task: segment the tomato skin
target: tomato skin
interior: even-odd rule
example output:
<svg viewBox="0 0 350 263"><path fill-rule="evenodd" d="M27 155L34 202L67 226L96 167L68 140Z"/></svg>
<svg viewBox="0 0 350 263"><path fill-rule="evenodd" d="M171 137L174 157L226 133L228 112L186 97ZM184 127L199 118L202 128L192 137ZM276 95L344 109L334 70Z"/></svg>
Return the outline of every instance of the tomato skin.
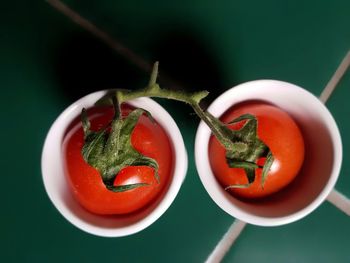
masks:
<svg viewBox="0 0 350 263"><path fill-rule="evenodd" d="M258 168L255 172L256 177L254 183L247 188L231 188L227 190L234 196L249 199L253 199L265 197L274 193L287 186L297 175L303 163L305 151L303 137L301 132L294 120L285 112L275 106L259 102L251 102L235 106L228 110L220 119L224 123L231 121L240 116L248 113L253 115L257 118L258 124L257 132L259 137L270 149L274 157L274 161L268 174L263 188L261 185L261 177L262 169ZM212 169L215 176L219 182L224 188L230 185L244 184L248 183L245 171L240 168L230 168L226 162L224 147L220 144L214 136L211 136L209 144L209 158ZM240 129L245 123L241 122L234 125L230 125L229 127L236 130ZM257 163L262 166L265 160L261 158Z"/></svg>
<svg viewBox="0 0 350 263"><path fill-rule="evenodd" d="M169 184L173 168L173 153L172 146L164 129L158 123L152 123L150 119L142 114L131 136L131 142L134 148L141 153L156 160L159 166L158 174L161 181L158 183L154 175L154 169L146 166L136 166L126 167L119 172L114 182L114 185L122 185L136 183L147 183L149 185L136 188L128 191L115 193L109 190L107 190L98 171L84 161L81 152L84 142L83 130L79 120L75 121L65 136L63 143L63 152L65 173L73 194L77 201L86 209L92 213L106 215L131 213L143 208L151 203L166 190ZM111 107L97 107L88 110L92 130L96 130L100 129L109 123L112 119L114 113ZM122 111L124 116L132 109L129 107L123 107Z"/></svg>

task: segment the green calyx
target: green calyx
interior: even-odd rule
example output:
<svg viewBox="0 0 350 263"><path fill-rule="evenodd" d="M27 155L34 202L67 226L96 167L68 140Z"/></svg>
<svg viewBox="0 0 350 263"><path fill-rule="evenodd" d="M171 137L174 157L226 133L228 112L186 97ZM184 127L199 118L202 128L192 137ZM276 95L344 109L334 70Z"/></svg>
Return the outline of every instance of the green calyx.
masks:
<svg viewBox="0 0 350 263"><path fill-rule="evenodd" d="M262 168L262 175L261 184L263 188L268 173L274 160L272 153L266 144L265 144L257 137L257 120L254 115L245 114L228 123L228 125L242 121L246 122L240 130L231 130L225 124L220 124L220 129L231 138L231 145L226 148L226 160L230 168L241 168L245 170L247 176L248 182L247 184L239 185L231 185L226 187L226 189L233 188L245 188L250 186L255 180L255 169ZM263 167L258 166L256 163L258 159L265 157L266 159Z"/></svg>
<svg viewBox="0 0 350 263"><path fill-rule="evenodd" d="M85 109L83 109L81 117L84 131L84 145L82 149L82 154L85 161L94 168L98 170L107 189L114 192L121 192L148 185L145 183L138 183L125 185L115 186L114 185L115 178L122 169L129 166L149 166L155 170L155 177L159 183L158 168L158 163L153 159L145 156L135 150L131 143L131 135L141 115L145 113L152 120L150 113L142 109L134 109L124 120L121 116L119 104L114 98L115 116L111 123L102 129L96 132L91 130L89 121Z"/></svg>
<svg viewBox="0 0 350 263"><path fill-rule="evenodd" d="M227 163L230 168L240 168L245 170L247 176L248 182L247 184L230 185L225 188L226 190L232 188L248 188L255 180L255 169L262 168L262 177L261 184L263 188L268 173L274 160L272 153L266 144L265 144L258 138L257 133L258 122L254 115L249 114L245 114L226 124L221 122L219 119L214 117L208 112L203 112L204 120L211 129L213 133L226 151L226 159ZM226 126L236 123L242 121L246 121L240 130L233 130ZM266 159L264 166L260 168L256 163L259 159L265 157Z"/></svg>
<svg viewBox="0 0 350 263"><path fill-rule="evenodd" d="M155 175L158 180L158 165L156 161L137 152L132 146L130 140L131 134L140 116L145 112L151 119L151 115L146 111L141 109L137 109L132 112L124 119L121 118L120 109L120 104L133 99L141 97L155 97L176 100L190 105L198 116L208 125L214 135L226 150L226 158L228 166L232 168L241 168L245 170L248 179L248 183L243 185L231 185L226 187L226 189L235 188L245 188L250 186L255 180L255 169L262 169L262 179L261 184L263 186L274 159L270 149L257 137L257 120L254 116L249 114L243 115L227 124L221 122L220 120L201 108L199 104L209 93L206 91L202 91L190 93L182 91L162 89L156 81L158 73L158 61L154 65L150 80L148 84L145 88L135 91L125 90L117 90L100 99L96 104L100 105L113 104L115 108L115 116L110 125L99 131L95 132L90 130L90 124L87 118L85 110L82 113L82 119L85 138L85 144L82 150L84 160L99 171L106 186L110 191L119 192L128 190L145 185L144 183L134 184L123 186L113 186L113 183L119 171L125 167L141 165L151 167L155 169ZM245 120L245 123L240 130L232 130L227 125ZM257 160L262 157L266 158L264 166L260 167L256 164ZM107 131L111 128L111 132Z"/></svg>

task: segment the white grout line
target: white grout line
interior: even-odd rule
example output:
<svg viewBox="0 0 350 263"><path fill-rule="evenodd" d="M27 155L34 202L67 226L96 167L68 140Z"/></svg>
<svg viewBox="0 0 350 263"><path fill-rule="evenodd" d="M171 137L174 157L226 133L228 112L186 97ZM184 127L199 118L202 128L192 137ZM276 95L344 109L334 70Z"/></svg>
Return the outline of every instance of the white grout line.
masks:
<svg viewBox="0 0 350 263"><path fill-rule="evenodd" d="M75 23L79 26L84 29L103 42L131 63L138 67L140 69L148 73L152 72L153 65L144 59L132 50L125 46L122 42L115 38L110 35L85 18L65 4L59 0L46 0L51 6L64 15L69 18ZM166 74L162 73L161 75L158 75L158 80L164 84L170 86L175 89L182 89L177 82L176 82Z"/></svg>
<svg viewBox="0 0 350 263"><path fill-rule="evenodd" d="M335 72L330 80L322 92L319 98L324 104L325 104L335 89L340 80L343 76L349 67L350 65L350 50L349 50Z"/></svg>
<svg viewBox="0 0 350 263"><path fill-rule="evenodd" d="M319 98L324 104L325 104L335 89L337 85L349 67L350 65L350 49L345 56L335 72L330 80L322 92ZM339 209L343 211L346 214L350 216L350 200L345 196L341 193L335 189L334 188L327 198L327 200Z"/></svg>
<svg viewBox="0 0 350 263"><path fill-rule="evenodd" d="M233 223L214 249L209 256L206 261L206 263L216 263L221 262L221 261L239 235L246 225L247 223L243 221L236 219L234 223Z"/></svg>
<svg viewBox="0 0 350 263"><path fill-rule="evenodd" d="M339 209L349 216L350 216L350 201L348 198L338 191L334 189L333 189L330 194L327 198L327 200Z"/></svg>
<svg viewBox="0 0 350 263"><path fill-rule="evenodd" d="M121 55L126 59L141 69L147 72L151 72L152 65L150 64L135 53L130 49L125 46L119 41L113 38L108 34L86 19L70 8L65 4L59 0L46 0L50 5L69 18L75 23L86 30L99 39L105 43Z"/></svg>

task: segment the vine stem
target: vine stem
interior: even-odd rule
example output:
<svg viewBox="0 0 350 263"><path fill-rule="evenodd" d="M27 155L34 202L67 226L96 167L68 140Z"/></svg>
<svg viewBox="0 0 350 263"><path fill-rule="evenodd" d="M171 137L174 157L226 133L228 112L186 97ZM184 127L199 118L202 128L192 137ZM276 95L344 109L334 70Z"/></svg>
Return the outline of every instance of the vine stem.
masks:
<svg viewBox="0 0 350 263"><path fill-rule="evenodd" d="M193 109L200 119L206 123L213 133L223 145L227 145L230 143L225 138L225 136L217 127L213 125L212 119L208 116L210 113L202 109L193 97L197 97L196 96L204 98L208 93L205 91L194 93L188 93L181 91L171 91L167 90L165 91L158 88L160 87L156 84L148 88L136 91L130 92L131 93L121 90L117 90L117 97L119 102L122 103L134 99L142 97L154 97L174 100L183 102L189 104Z"/></svg>
<svg viewBox="0 0 350 263"><path fill-rule="evenodd" d="M190 93L184 91L161 89L156 82L158 74L158 67L159 63L157 61L154 65L148 86L143 89L138 90L134 91L122 90L117 90L116 95L118 102L121 103L134 99L142 97L154 97L174 100L183 102L190 105L198 116L202 120L206 123L216 137L225 148L232 148L232 142L226 138L225 134L215 125L215 122L219 122L209 112L205 111L201 108L199 104L202 99L206 97L210 93L207 91L202 91Z"/></svg>

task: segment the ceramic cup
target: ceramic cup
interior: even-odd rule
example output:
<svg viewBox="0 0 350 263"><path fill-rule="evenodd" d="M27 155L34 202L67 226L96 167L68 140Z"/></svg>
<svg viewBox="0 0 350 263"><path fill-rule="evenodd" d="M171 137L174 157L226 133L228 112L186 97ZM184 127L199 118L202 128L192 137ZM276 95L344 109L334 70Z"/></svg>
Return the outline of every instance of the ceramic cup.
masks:
<svg viewBox="0 0 350 263"><path fill-rule="evenodd" d="M51 127L48 133L43 147L41 164L43 181L47 193L50 199L59 212L71 223L82 230L95 235L109 237L117 237L124 236L136 233L144 229L153 223L167 210L174 200L179 191L186 174L187 168L187 154L182 136L176 124L168 112L152 99L146 98L140 98L128 102L130 105L148 110L156 121L165 129L172 143L174 152L175 160L172 179L166 192L157 198L158 199L145 209L131 214L120 216L103 216L92 214L80 206L71 193L65 178L62 161L62 142L67 128L74 119L79 116L83 107L88 108L94 105L96 101L106 94L107 91L100 91L88 95L75 102L64 111L56 120Z"/></svg>
<svg viewBox="0 0 350 263"><path fill-rule="evenodd" d="M212 103L208 109L215 117L219 117L235 104L246 101L258 100L275 105L290 114L300 127L305 141L305 158L301 171L293 182L284 189L264 201L254 202L243 201L230 195L216 180L210 166L208 154L208 145L211 134L210 129L201 121L196 135L195 146L195 158L198 174L207 192L217 205L233 217L251 224L263 226L278 226L296 221L306 216L318 207L327 197L335 185L340 171L342 159L342 146L340 134L335 121L328 110L317 97L304 89L290 83L273 80L256 80L239 85L225 92Z"/></svg>

